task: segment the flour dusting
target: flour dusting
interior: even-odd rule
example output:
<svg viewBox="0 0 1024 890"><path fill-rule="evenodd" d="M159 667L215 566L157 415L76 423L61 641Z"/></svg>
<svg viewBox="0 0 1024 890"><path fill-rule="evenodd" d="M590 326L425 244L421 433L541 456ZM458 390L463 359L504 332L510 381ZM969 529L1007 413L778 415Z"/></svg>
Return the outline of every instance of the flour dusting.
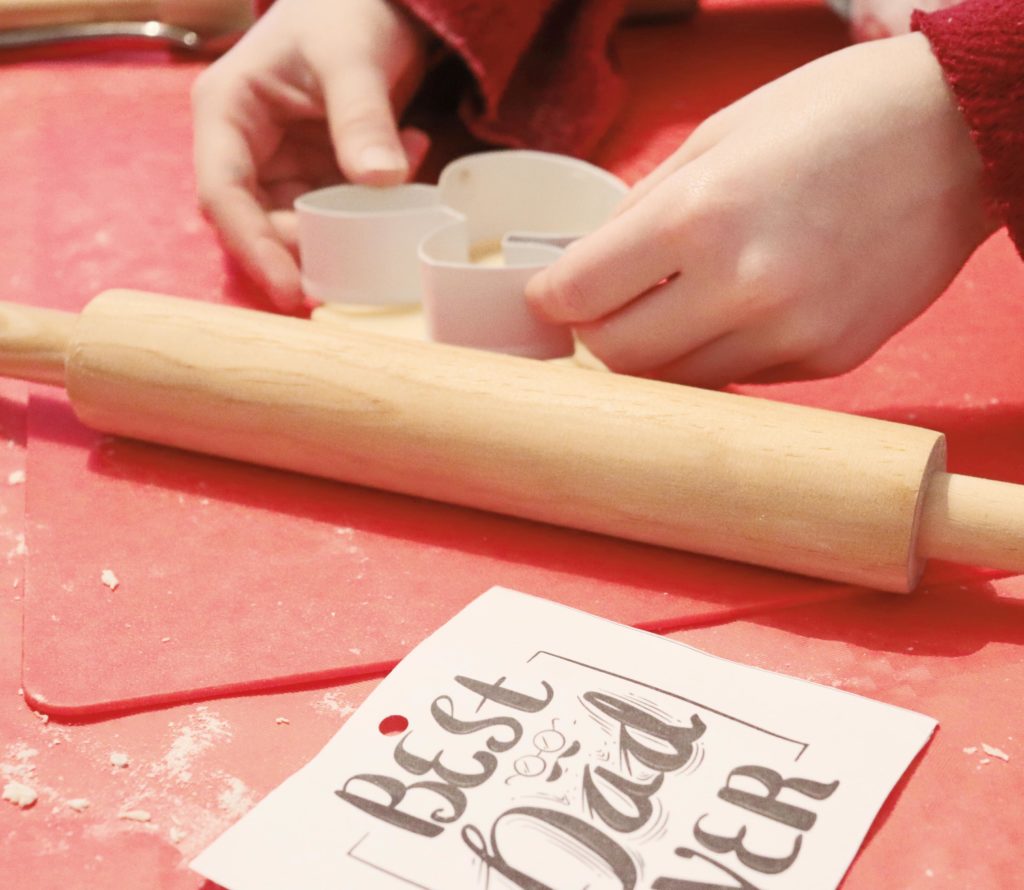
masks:
<svg viewBox="0 0 1024 890"><path fill-rule="evenodd" d="M218 804L221 810L233 817L239 818L249 811L255 804L256 800L254 792L241 780L236 777L224 774L219 774L226 782L228 787L218 796Z"/></svg>
<svg viewBox="0 0 1024 890"><path fill-rule="evenodd" d="M342 699L342 692L336 690L327 692L318 700L313 703L314 710L320 714L332 714L342 717L346 717L356 710L353 706L349 704Z"/></svg>
<svg viewBox="0 0 1024 890"><path fill-rule="evenodd" d="M167 778L182 783L188 783L192 778L192 771L196 758L219 741L228 740L233 736L228 722L204 706L199 706L194 713L190 715L184 725L176 727L175 735L167 752L162 759L154 763L150 770L150 776Z"/></svg>
<svg viewBox="0 0 1024 890"><path fill-rule="evenodd" d="M32 760L39 754L38 750L23 742L17 742L7 746L4 762L0 764L0 775L5 779L19 779L24 780L32 778L37 766Z"/></svg>

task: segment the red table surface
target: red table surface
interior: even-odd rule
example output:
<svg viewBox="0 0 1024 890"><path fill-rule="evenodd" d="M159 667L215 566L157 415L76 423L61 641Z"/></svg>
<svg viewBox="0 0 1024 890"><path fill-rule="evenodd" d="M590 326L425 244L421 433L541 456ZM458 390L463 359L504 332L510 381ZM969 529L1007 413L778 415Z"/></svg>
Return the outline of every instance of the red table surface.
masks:
<svg viewBox="0 0 1024 890"><path fill-rule="evenodd" d="M909 598L840 590L831 601L783 609L762 606L754 615L719 614L714 625L672 634L708 651L920 710L941 720L941 729L886 806L843 887L1018 887L1014 856L1022 844L1020 799L1024 787L1018 694L1024 671L1021 657L1023 581L936 569L922 592ZM22 779L40 793L33 808L0 807L0 879L17 887L199 887L204 883L184 867L187 859L317 751L375 681L206 700L75 722L47 719L29 709L21 693L22 564L26 554L22 496L34 497L29 485L0 485L0 545L7 546L0 596L0 777ZM199 66L156 54L26 60L0 68L0 102L6 124L0 135L0 181L6 201L0 220L0 248L7 299L74 308L105 287L124 286L243 302L254 297L229 267L194 207L189 167L188 87ZM771 388L766 395L914 422L947 432L953 470L1024 481L1022 395L1024 353L1013 336L1024 277L1005 235L985 245L940 303L861 369L836 381ZM597 160L631 181L654 165L706 114L763 81L843 43L843 28L826 10L802 5L750 9L723 4L691 23L633 30L620 41L620 56L632 90L628 108ZM0 390L0 482L24 465L25 387L6 382ZM149 823L120 820L117 813L139 807L153 814ZM752 594L763 590L766 573L752 572L744 582ZM479 591L498 581L492 566L480 566ZM1002 749L1010 759L984 758L982 742ZM129 755L127 768L109 765L114 751ZM75 797L91 801L82 814L66 806ZM46 549L27 554L33 564L46 563ZM566 575L586 575L587 566L567 564ZM74 138L84 119L91 139ZM39 170L59 171L45 182Z"/></svg>

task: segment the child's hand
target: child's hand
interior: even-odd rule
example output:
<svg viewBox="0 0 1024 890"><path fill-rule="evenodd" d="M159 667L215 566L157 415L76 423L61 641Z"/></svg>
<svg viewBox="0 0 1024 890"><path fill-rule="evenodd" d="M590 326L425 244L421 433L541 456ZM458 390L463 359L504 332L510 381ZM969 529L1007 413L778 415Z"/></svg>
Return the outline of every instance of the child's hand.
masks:
<svg viewBox="0 0 1024 890"><path fill-rule="evenodd" d="M239 43L198 78L193 91L196 172L200 202L230 252L282 310L292 310L301 303L300 278L294 254L294 218L290 211L293 199L305 191L345 179L358 183L386 185L406 180L427 149L426 135L414 130L399 133L396 118L419 84L424 73L427 39L419 27L383 0L279 0Z"/></svg>
<svg viewBox="0 0 1024 890"><path fill-rule="evenodd" d="M570 248L564 257L530 281L528 297L540 316L575 326L582 341L614 370L706 386L751 379L770 380L834 375L855 367L938 297L974 249L997 225L987 214L981 183L982 164L925 38L913 34L841 50L767 85L710 118L670 158L634 188L617 217Z"/></svg>

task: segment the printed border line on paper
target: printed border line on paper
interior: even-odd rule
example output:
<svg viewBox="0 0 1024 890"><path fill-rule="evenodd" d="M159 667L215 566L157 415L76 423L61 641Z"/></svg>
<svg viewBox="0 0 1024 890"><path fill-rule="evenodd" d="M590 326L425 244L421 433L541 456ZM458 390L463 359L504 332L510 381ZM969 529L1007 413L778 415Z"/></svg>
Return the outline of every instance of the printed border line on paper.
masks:
<svg viewBox="0 0 1024 890"><path fill-rule="evenodd" d="M595 666L569 657L545 650L539 650L526 661L529 663L539 656L546 656L563 661L643 687L689 704L779 740L798 746L800 749L793 761L799 760L809 747L810 743L787 737L723 711L705 705L697 701L648 683Z"/></svg>

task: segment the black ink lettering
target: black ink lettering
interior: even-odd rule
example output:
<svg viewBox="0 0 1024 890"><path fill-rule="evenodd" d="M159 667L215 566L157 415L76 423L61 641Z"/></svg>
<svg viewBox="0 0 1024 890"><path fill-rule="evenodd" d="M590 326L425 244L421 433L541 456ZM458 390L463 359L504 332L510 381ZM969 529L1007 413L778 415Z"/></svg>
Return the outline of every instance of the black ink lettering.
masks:
<svg viewBox="0 0 1024 890"><path fill-rule="evenodd" d="M693 881L682 879L661 877L655 880L651 886L653 890L758 890L758 888L730 869L698 851L682 847L675 850L676 855L685 858L696 857L707 862L731 878L734 883L728 885L722 884L712 884L701 881Z"/></svg>
<svg viewBox="0 0 1024 890"><path fill-rule="evenodd" d="M603 795L592 777L590 767L587 766L584 771L582 784L584 799L592 811L609 827L620 832L631 832L645 825L654 811L650 798L661 786L665 776L661 773L651 783L638 783L619 776L602 766L596 767L595 774L628 798L636 810L635 814L627 814L620 811Z"/></svg>
<svg viewBox="0 0 1024 890"><path fill-rule="evenodd" d="M542 699L533 697L502 686L507 677L502 677L492 684L461 676L455 676L456 682L483 697L478 709L488 700L523 712L534 713L541 710L550 703L554 695L552 687L543 680L541 684L545 691L546 697Z"/></svg>
<svg viewBox="0 0 1024 890"><path fill-rule="evenodd" d="M494 755L486 752L475 752L472 756L483 768L477 773L465 773L456 771L446 767L440 762L445 752L440 750L430 761L405 750L405 743L412 733L407 733L397 744L393 755L398 766L415 775L425 775L432 771L444 782L460 788L470 788L478 786L491 777L497 768L498 760Z"/></svg>
<svg viewBox="0 0 1024 890"><path fill-rule="evenodd" d="M675 770L686 764L692 755L694 742L702 736L706 727L697 715L692 715L690 727L681 727L666 723L648 712L625 701L604 693L588 692L582 697L590 704L620 723L619 747L627 757L631 755L643 765L663 773ZM666 742L673 749L670 753L654 749L644 744L631 733L629 729L634 729Z"/></svg>
<svg viewBox="0 0 1024 890"><path fill-rule="evenodd" d="M504 818L516 816L534 819L554 828L599 856L609 867L619 882L622 890L634 890L637 879L636 866L623 848L598 829L574 816L540 807L523 806L511 809L500 815L492 825L490 835L490 849L480 830L471 825L465 826L461 833L463 841L488 867L492 868L522 890L552 890L554 889L509 864L500 852L497 839L498 826Z"/></svg>
<svg viewBox="0 0 1024 890"><path fill-rule="evenodd" d="M574 740L570 746L562 753L557 756L556 761L552 767L551 771L544 781L548 783L556 781L561 777L564 771L560 761L574 756L582 749L578 740Z"/></svg>
<svg viewBox="0 0 1024 890"><path fill-rule="evenodd" d="M817 817L813 812L797 806L781 802L776 798L785 787L816 800L826 800L839 786L838 780L828 784L800 778L785 779L775 770L759 766L743 766L735 769L730 773L723 788L717 794L722 800L795 829L807 832L814 824ZM736 776L743 776L753 779L761 784L767 793L760 795L730 787L729 783Z"/></svg>
<svg viewBox="0 0 1024 890"><path fill-rule="evenodd" d="M440 727L450 733L457 735L466 735L496 726L505 727L511 731L513 737L508 741L501 741L494 735L487 739L486 744L489 750L498 753L504 752L515 746L522 737L523 731L521 724L512 717L496 717L472 721L465 721L454 717L454 701L448 696L440 696L432 703L431 714ZM441 706L445 702L450 710L444 711Z"/></svg>
<svg viewBox="0 0 1024 890"><path fill-rule="evenodd" d="M748 828L744 825L736 835L730 838L709 834L702 829L700 823L706 814L695 823L693 831L695 838L704 846L713 852L721 854L734 853L742 864L764 874L778 874L789 868L796 860L801 847L802 836L797 835L789 855L783 858L775 858L756 854L745 847L743 843Z"/></svg>
<svg viewBox="0 0 1024 890"><path fill-rule="evenodd" d="M334 792L341 799L374 817L404 830L427 837L435 837L444 830L438 823L451 823L461 817L467 806L465 795L457 788L450 785L434 782L420 782L407 786L401 782L387 776L371 774L360 774L347 780L343 788ZM431 815L432 822L398 810L408 791L420 789L437 794L445 800L453 812L446 814L438 807ZM390 799L386 805L348 790L350 783L363 780L383 791Z"/></svg>

